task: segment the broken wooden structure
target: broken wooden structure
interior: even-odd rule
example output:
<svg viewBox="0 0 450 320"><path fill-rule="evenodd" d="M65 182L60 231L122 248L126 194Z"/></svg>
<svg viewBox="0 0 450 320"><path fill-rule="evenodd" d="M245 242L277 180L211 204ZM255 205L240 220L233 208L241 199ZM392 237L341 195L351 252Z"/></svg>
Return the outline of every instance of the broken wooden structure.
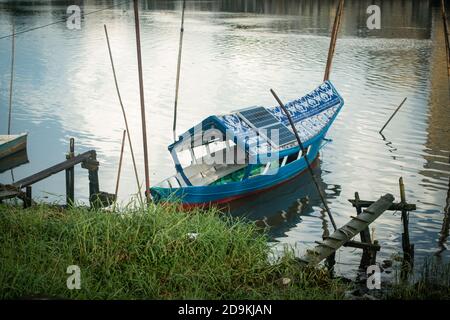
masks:
<svg viewBox="0 0 450 320"><path fill-rule="evenodd" d="M323 241L316 241L317 245L314 249L307 250L305 255L298 260L303 264L308 265L316 265L332 254L341 247L349 243L349 241L359 233L363 232L366 228L390 207L394 201L394 197L390 194L386 194L363 211L356 217L352 217L351 221L339 228L329 236L324 238Z"/></svg>
<svg viewBox="0 0 450 320"><path fill-rule="evenodd" d="M24 207L28 207L32 205L32 185L62 171L66 172L66 204L69 206L74 204L74 168L77 164L81 164L81 167L88 170L89 178L89 199L91 207L103 207L111 205L115 200L115 195L100 191L98 173L99 163L97 160L95 150L91 150L75 156L74 149L74 140L71 138L69 152L66 156L66 160L53 166L20 180L12 184L6 185L0 184L0 201L12 198L18 198L23 201ZM26 191L23 192L24 187Z"/></svg>
<svg viewBox="0 0 450 320"><path fill-rule="evenodd" d="M360 199L358 192L355 193L355 199L349 199L356 211L357 215L351 217L351 221L342 227L337 229L331 236L324 237L323 241L316 241L317 246L312 249L306 251L306 253L302 258L298 259L303 265L315 265L326 259L334 260L333 257L336 251L343 246L361 249L363 250L360 266L364 270L367 266L376 264L376 257L377 253L381 248L377 241L372 241L368 226L386 211L401 211L401 215L403 224L402 243L403 253L402 278L406 278L413 266L414 256L414 245L410 244L409 231L409 212L417 209L416 205L406 203L405 190L402 177L399 182L401 202L394 204L394 197L390 194L385 195L375 202ZM360 241L351 240L358 234L360 235Z"/></svg>

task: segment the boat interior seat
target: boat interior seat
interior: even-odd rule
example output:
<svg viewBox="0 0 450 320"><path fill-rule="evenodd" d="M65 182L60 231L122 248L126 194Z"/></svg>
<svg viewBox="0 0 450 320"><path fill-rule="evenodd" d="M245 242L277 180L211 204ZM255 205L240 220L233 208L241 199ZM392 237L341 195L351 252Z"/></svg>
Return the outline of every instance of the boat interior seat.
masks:
<svg viewBox="0 0 450 320"><path fill-rule="evenodd" d="M201 162L201 163L194 164L184 168L183 170L184 170L185 175L189 178L198 174L201 172L204 172L210 169L211 165L206 164L205 162Z"/></svg>
<svg viewBox="0 0 450 320"><path fill-rule="evenodd" d="M171 178L167 178L169 179L166 179L162 181L157 186L165 188L170 188L170 185L168 181Z"/></svg>
<svg viewBox="0 0 450 320"><path fill-rule="evenodd" d="M210 157L207 155L197 160L196 163L184 168L184 173L193 186L201 186L208 185L221 178L245 167L245 154L236 153L239 155L239 159L232 164L208 164ZM185 182L179 173L176 174L161 182L159 186L166 188L178 188L187 186ZM235 155L237 146L230 147ZM225 160L225 155L223 159Z"/></svg>
<svg viewBox="0 0 450 320"><path fill-rule="evenodd" d="M187 186L183 179L179 173L176 173L176 174L162 181L158 186L166 188L176 188L183 187Z"/></svg>
<svg viewBox="0 0 450 320"><path fill-rule="evenodd" d="M218 168L216 166L214 171L212 170L206 174L201 175L200 173L190 178L189 178L193 186L201 186L208 185L221 178L225 176L243 168L247 165L244 164L242 165L234 165L222 166Z"/></svg>

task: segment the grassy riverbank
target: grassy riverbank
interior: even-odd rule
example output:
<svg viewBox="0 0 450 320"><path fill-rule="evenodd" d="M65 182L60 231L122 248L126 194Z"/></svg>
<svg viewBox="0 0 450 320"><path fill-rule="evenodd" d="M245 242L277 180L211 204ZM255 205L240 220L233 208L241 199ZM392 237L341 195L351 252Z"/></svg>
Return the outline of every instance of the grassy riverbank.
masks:
<svg viewBox="0 0 450 320"><path fill-rule="evenodd" d="M341 299L347 287L336 280L331 280L323 270L302 270L289 254L276 264L269 263L270 249L265 235L257 231L253 224L221 217L216 210L184 212L173 206L166 207L151 205L146 212L130 209L120 215L78 208L61 211L44 205L24 210L0 204L0 299L36 297L83 299ZM69 265L78 265L81 270L81 290L68 290L66 284L69 275L66 271Z"/></svg>
<svg viewBox="0 0 450 320"><path fill-rule="evenodd" d="M420 268L420 272L412 277L408 283L397 281L389 291L386 298L390 299L411 300L411 299L418 300L450 300L450 264L439 261L437 257L432 257L425 260L425 261Z"/></svg>

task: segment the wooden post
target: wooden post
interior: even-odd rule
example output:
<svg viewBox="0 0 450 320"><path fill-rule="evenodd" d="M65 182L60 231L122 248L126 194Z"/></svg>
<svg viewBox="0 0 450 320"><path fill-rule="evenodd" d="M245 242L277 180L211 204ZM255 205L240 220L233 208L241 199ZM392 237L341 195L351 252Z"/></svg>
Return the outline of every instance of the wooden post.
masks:
<svg viewBox="0 0 450 320"><path fill-rule="evenodd" d="M96 158L96 152L92 149L91 154L89 159L83 162L82 167L88 169L89 185L89 197L91 208L98 207L98 203L99 201L98 197L100 193L98 173L98 168L99 164Z"/></svg>
<svg viewBox="0 0 450 320"><path fill-rule="evenodd" d="M67 168L65 171L66 177L66 202L67 206L73 206L74 204L74 167L72 166L71 168ZM66 156L66 160L71 159L75 156L74 153L74 138L71 138L70 141L69 153Z"/></svg>
<svg viewBox="0 0 450 320"><path fill-rule="evenodd" d="M377 252L380 250L373 249L371 252L371 253L370 265L374 265L376 264L376 260ZM376 247L380 248L378 240L373 240L373 245Z"/></svg>
<svg viewBox="0 0 450 320"><path fill-rule="evenodd" d="M365 268L369 265L370 265L372 260L373 260L374 251L376 256L376 251L370 249L366 247L364 249L363 247L363 252L360 265L360 268ZM360 234L360 238L362 243L368 244L372 244L370 233L370 232L367 226ZM360 200L359 193L355 191L355 204L357 215L358 217L362 212L362 210L360 205L359 204Z"/></svg>
<svg viewBox="0 0 450 320"><path fill-rule="evenodd" d="M326 258L324 264L326 268L328 271L330 277L333 278L334 276L334 268L336 264L336 252L334 252ZM322 240L326 240L330 235L327 221L325 218L325 209L323 209L319 211L321 211L322 227L323 231L322 236Z"/></svg>
<svg viewBox="0 0 450 320"><path fill-rule="evenodd" d="M148 162L147 137L146 128L146 121L144 95L143 75L142 66L141 48L140 37L139 12L138 14L138 0L134 0L134 8L135 26L136 40L137 54L138 66L139 82L140 96L141 112L142 130L143 138L144 160L145 181L146 187L145 193L148 204L151 200L150 195L150 184Z"/></svg>
<svg viewBox="0 0 450 320"><path fill-rule="evenodd" d="M26 188L25 197L23 201L23 207L26 208L31 207L32 203L32 188L31 186L27 186Z"/></svg>
<svg viewBox="0 0 450 320"><path fill-rule="evenodd" d="M325 260L325 266L327 269L330 276L331 277L335 276L334 275L334 268L336 264L336 252L334 252L328 256Z"/></svg>
<svg viewBox="0 0 450 320"><path fill-rule="evenodd" d="M402 241L402 245L404 256L404 265L402 278L406 277L409 272L412 268L413 264L414 246L410 244L409 229L409 216L408 211L402 208L401 214L403 225ZM405 189L402 176L399 179L399 184L401 203L404 207L406 204L406 200Z"/></svg>

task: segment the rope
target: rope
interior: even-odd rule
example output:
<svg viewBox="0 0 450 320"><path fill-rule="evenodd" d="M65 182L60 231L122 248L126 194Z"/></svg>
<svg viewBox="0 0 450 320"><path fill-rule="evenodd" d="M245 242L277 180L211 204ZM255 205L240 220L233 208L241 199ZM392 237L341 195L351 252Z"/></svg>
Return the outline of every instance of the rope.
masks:
<svg viewBox="0 0 450 320"><path fill-rule="evenodd" d="M45 25L43 25L36 27L17 32L14 32L11 34L0 37L0 40L8 38L15 36L33 31L51 26L55 25L59 23L62 23L67 21L67 17L62 19L58 20ZM83 17L85 17L89 15L97 13L114 8L115 7L120 6L124 4L128 3L132 0L126 0L128 1L121 2L117 4L101 9L90 12L83 15Z"/></svg>

